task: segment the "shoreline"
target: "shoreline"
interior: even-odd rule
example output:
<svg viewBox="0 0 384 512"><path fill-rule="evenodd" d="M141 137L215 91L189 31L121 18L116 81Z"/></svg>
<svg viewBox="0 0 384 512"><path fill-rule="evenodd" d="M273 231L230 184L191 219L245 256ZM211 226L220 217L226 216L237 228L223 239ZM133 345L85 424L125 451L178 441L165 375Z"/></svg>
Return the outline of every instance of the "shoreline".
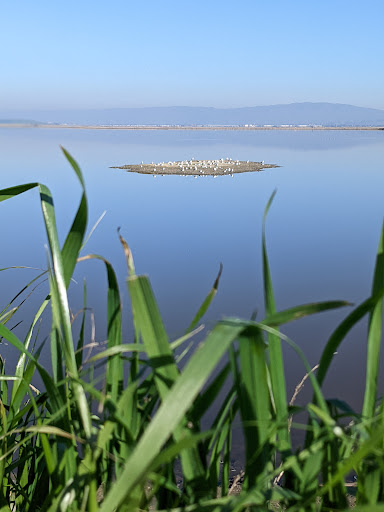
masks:
<svg viewBox="0 0 384 512"><path fill-rule="evenodd" d="M193 130L200 131L288 131L384 131L384 126L292 126L201 126L155 125L83 125L52 124L42 123L31 124L22 123L0 123L0 128L29 128L52 129L69 129L92 130L170 130L189 131Z"/></svg>

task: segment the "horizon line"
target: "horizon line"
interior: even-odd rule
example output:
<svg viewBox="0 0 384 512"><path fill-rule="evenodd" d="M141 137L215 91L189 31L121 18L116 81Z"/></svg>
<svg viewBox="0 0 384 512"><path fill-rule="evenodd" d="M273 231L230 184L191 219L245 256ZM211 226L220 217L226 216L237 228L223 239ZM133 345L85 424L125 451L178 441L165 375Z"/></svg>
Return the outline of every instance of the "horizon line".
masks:
<svg viewBox="0 0 384 512"><path fill-rule="evenodd" d="M200 106L179 105L157 106L144 106L138 107L134 106L96 107L29 107L19 108L21 107L1 109L1 112L24 111L40 111L44 112L59 111L68 111L72 110L81 111L106 110L116 110L133 109L137 110L150 109L175 109L179 108L194 109L230 110L237 110L253 108L263 108L298 105L330 105L345 106L370 110L377 110L384 111L384 108L372 107L368 107L347 103L319 101L296 101L298 102L281 103L277 103L262 105L253 105L233 107L218 107L199 105Z"/></svg>

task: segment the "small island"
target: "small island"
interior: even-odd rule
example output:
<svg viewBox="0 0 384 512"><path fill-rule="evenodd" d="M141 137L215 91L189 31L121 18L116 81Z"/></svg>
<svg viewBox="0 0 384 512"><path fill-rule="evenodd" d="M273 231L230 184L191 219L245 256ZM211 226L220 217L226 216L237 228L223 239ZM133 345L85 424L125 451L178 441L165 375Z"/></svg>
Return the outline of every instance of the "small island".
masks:
<svg viewBox="0 0 384 512"><path fill-rule="evenodd" d="M249 172L258 172L268 168L275 168L280 166L273 164L266 164L264 161L260 162L234 160L228 157L216 160L197 160L193 158L191 160L175 161L145 164L146 163L110 167L113 168L123 169L129 172L134 172L142 174L150 174L156 176L174 175L193 176L221 176L228 175L232 176L235 174Z"/></svg>

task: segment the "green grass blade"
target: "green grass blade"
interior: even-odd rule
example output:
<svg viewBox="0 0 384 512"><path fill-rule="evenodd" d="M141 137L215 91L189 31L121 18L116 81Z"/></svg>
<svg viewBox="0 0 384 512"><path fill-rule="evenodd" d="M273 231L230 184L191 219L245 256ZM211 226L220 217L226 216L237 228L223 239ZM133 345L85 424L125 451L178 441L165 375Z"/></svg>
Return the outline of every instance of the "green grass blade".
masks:
<svg viewBox="0 0 384 512"><path fill-rule="evenodd" d="M7 380L2 378L5 376L5 364L3 359L0 354L0 374L1 378L0 385L0 399L4 404L8 404L8 385Z"/></svg>
<svg viewBox="0 0 384 512"><path fill-rule="evenodd" d="M337 472L333 476L321 489L320 494L322 495L328 492L330 488L331 488L339 482L343 482L346 475L357 467L368 457L379 450L382 452L382 443L384 432L384 424L380 424L365 441L361 441L356 447L353 452L352 455L345 460L340 461ZM381 453L380 457L382 457Z"/></svg>
<svg viewBox="0 0 384 512"><path fill-rule="evenodd" d="M52 376L55 383L63 382L64 378L62 339L62 333L60 328L61 322L58 293L56 284L50 262L48 261L49 274L50 296L53 300L50 301L52 322L51 323L50 342L50 346L52 370ZM57 387L62 396L64 402L66 399L65 386ZM64 359L66 359L65 354L65 347L64 350Z"/></svg>
<svg viewBox="0 0 384 512"><path fill-rule="evenodd" d="M369 317L367 349L366 372L366 381L362 414L363 418L368 419L376 417L376 405L378 386L380 356L382 336L383 297L381 296L374 305ZM365 460L359 469L362 482L358 489L357 497L360 503L368 502L372 505L376 503L378 499L383 498L382 481L383 468L372 462L372 460ZM384 222L383 224L376 259L372 288L372 297L377 296L384 285ZM382 416L379 423L383 424Z"/></svg>
<svg viewBox="0 0 384 512"><path fill-rule="evenodd" d="M27 334L24 344L26 350L28 350L29 346L32 336L33 330L36 324L40 318L45 309L48 304L49 300L45 299L41 305L33 320L32 324ZM15 372L15 376L20 378L23 376L25 367L26 359L27 357L25 353L21 353L16 366ZM11 402L13 402L14 397L18 389L19 383L15 383L12 389Z"/></svg>
<svg viewBox="0 0 384 512"><path fill-rule="evenodd" d="M184 450L189 449L197 445L199 442L204 441L211 437L212 432L208 430L197 434L193 434L187 438L183 438L179 441L171 444L171 445L164 449L156 456L152 462L152 471L155 471L163 464L169 463L175 460L180 453Z"/></svg>
<svg viewBox="0 0 384 512"><path fill-rule="evenodd" d="M150 283L146 276L131 275L128 279L128 286L131 300L135 329L141 337L151 364L154 369L155 383L162 401L167 397L170 388L179 376L179 372L175 360ZM187 492L192 495L196 492L209 492L204 486L204 479L205 469L200 455L196 447L181 453L182 464ZM179 441L181 436L188 436L192 433L186 426L188 420L184 417L184 425L174 432L175 442Z"/></svg>
<svg viewBox="0 0 384 512"><path fill-rule="evenodd" d="M187 330L187 333L193 330L197 325L201 319L205 314L217 292L220 279L222 273L223 267L222 263L220 263L220 267L219 271L212 288L203 302L192 321Z"/></svg>
<svg viewBox="0 0 384 512"><path fill-rule="evenodd" d="M125 353L138 352L145 352L145 349L142 344L134 343L130 344L123 344L109 348L104 351L97 354L88 360L88 363L93 363L102 359Z"/></svg>
<svg viewBox="0 0 384 512"><path fill-rule="evenodd" d="M198 333L202 331L204 329L204 325L200 325L200 326L177 339L170 344L173 351L177 348L184 343L189 340Z"/></svg>
<svg viewBox="0 0 384 512"><path fill-rule="evenodd" d="M147 353L149 357L159 365L156 371L158 389L161 396L165 397L169 388L177 378L179 374L170 345L152 289L147 276L132 276L128 278L128 286L131 298L132 308L136 326L141 337Z"/></svg>
<svg viewBox="0 0 384 512"><path fill-rule="evenodd" d="M63 246L62 255L66 287L68 287L75 267L78 255L82 246L84 236L87 223L87 202L85 194L83 194L79 208L70 230Z"/></svg>
<svg viewBox="0 0 384 512"><path fill-rule="evenodd" d="M264 295L266 314L272 314L276 312L275 301L273 291L271 275L267 252L266 241L265 228L267 215L273 200L275 196L277 191L275 190L272 194L270 198L264 211L263 219L262 238L262 245L263 267L263 275Z"/></svg>
<svg viewBox="0 0 384 512"><path fill-rule="evenodd" d="M112 266L106 259L98 255L88 255L79 259L78 261L84 261L90 259L97 259L104 263L107 273L108 286L107 307L107 329L108 333L107 338L107 348L111 351L108 360L106 377L107 383L107 390L111 395L113 400L117 400L118 396L122 389L123 381L123 367L120 348L122 340L121 311L121 305L120 294L116 276Z"/></svg>
<svg viewBox="0 0 384 512"><path fill-rule="evenodd" d="M4 314L5 312L17 299L19 297L31 286L37 281L44 275L46 274L46 271L44 271L41 273L33 279L18 292L10 301L5 308L1 311L0 315ZM13 269L17 268L21 269L22 268L31 268L29 267L9 267L4 269L0 269L0 271L7 270L13 268ZM35 290L41 283L38 283L32 290L27 297L27 298L31 296L31 295ZM24 299L19 305L14 308L16 310L24 303L26 299Z"/></svg>
<svg viewBox="0 0 384 512"><path fill-rule="evenodd" d="M304 354L300 347L287 336L272 327L266 325L262 322L259 323L250 321L246 321L235 318L229 318L224 321L226 325L239 326L243 326L244 332L248 335L249 332L256 337L260 330L279 336L281 340L285 341L296 353L302 362L310 380L316 396L317 403L324 411L328 413L328 407L321 391L320 387ZM240 380L241 376L239 376Z"/></svg>
<svg viewBox="0 0 384 512"><path fill-rule="evenodd" d="M219 394L230 372L230 367L228 362L212 381L203 392L199 395L195 401L194 408L194 417L196 421L199 421L212 405L215 400Z"/></svg>
<svg viewBox="0 0 384 512"><path fill-rule="evenodd" d="M36 183L31 183L23 185L20 185L0 190L0 202L14 197L38 186L39 184L35 182Z"/></svg>
<svg viewBox="0 0 384 512"><path fill-rule="evenodd" d="M366 384L364 398L363 409L362 413L364 417L371 418L374 414L377 396L378 376L380 355L382 328L383 302L382 296L375 305L370 315L369 323L367 352L366 375ZM376 262L372 287L372 296L376 296L384 286L384 224L383 224L376 258Z"/></svg>
<svg viewBox="0 0 384 512"><path fill-rule="evenodd" d="M279 426L278 431L278 437L279 447L281 451L290 450L290 440L288 428L288 413L284 366L282 350L280 338L272 334L268 334L269 358L269 369L271 380L271 385L277 421ZM275 190L269 200L264 212L262 234L263 281L264 287L264 296L266 316L269 317L276 313L276 308L267 250L265 228L267 215L277 190Z"/></svg>
<svg viewBox="0 0 384 512"><path fill-rule="evenodd" d="M87 199L85 191L85 185L81 171L77 163L69 153L63 148L62 149L63 153L77 175L83 191L80 204L72 225L64 244L61 252L66 287L68 287L75 267L77 258L82 246L87 225L88 217L88 210Z"/></svg>
<svg viewBox="0 0 384 512"><path fill-rule="evenodd" d="M87 291L86 282L84 279L83 290L83 309L82 314L80 331L76 348L76 352L75 356L76 360L76 365L79 370L82 367L83 363L84 347L85 327L87 307Z"/></svg>
<svg viewBox="0 0 384 512"><path fill-rule="evenodd" d="M79 381L87 392L101 404L109 413L108 418L103 425L103 428L98 432L97 443L98 450L95 455L96 458L100 456L102 451L105 451L109 442L113 436L112 435L116 425L123 427L128 435L131 444L135 442L135 436L130 424L126 421L127 413L126 415L127 408L133 400L138 383L134 382L127 386L121 394L117 402L113 401L110 397L105 395L91 384L79 379Z"/></svg>
<svg viewBox="0 0 384 512"><path fill-rule="evenodd" d="M69 311L66 293L66 282L69 278L69 272L64 269L56 228L55 215L52 196L48 188L42 184L34 183L18 186L0 190L0 201L8 199L25 192L35 187L39 189L41 204L53 265L58 301L57 306L61 315L60 329L62 329L65 348L66 362L68 369L71 374L76 375L77 371L69 315ZM75 386L74 390L78 401L79 409L87 435L90 437L91 431L90 415L87 406L85 396L81 389ZM72 227L74 231L78 230L84 219L84 202L82 202L81 211L81 222L75 222ZM77 258L77 254L69 253L69 249L67 249L68 259L65 254L65 268L69 268L68 260L71 262ZM82 177L77 165L71 162L74 169L84 189ZM70 244L73 248L74 244Z"/></svg>
<svg viewBox="0 0 384 512"><path fill-rule="evenodd" d="M46 186L40 184L39 189L43 214L53 266L54 276L54 288L50 291L55 292L55 296L50 299L55 302L52 306L53 310L58 309L60 316L60 321L51 327L57 332L61 332L62 336L65 360L67 371L76 378L78 376L73 339L72 335L68 302L66 290L66 280L69 276L64 274L64 268L58 239L53 201L50 191ZM92 429L90 412L88 406L85 394L81 386L75 382L73 388L86 437L90 439Z"/></svg>
<svg viewBox="0 0 384 512"><path fill-rule="evenodd" d="M193 355L175 384L167 395L152 421L141 438L136 448L127 462L123 472L111 492L107 495L100 508L101 512L109 512L120 506L133 490L135 486L141 482L150 470L157 455L182 420L195 399L216 366L231 344L238 337L243 327L230 326L219 323L207 337L204 343Z"/></svg>
<svg viewBox="0 0 384 512"><path fill-rule="evenodd" d="M53 412L58 412L61 414L65 409L65 405L55 383L50 376L47 371L43 368L35 357L25 349L24 344L8 329L4 325L0 324L0 335L22 353L26 355L31 362L36 366L44 383L45 387L50 398L50 405ZM63 429L70 430L70 425L66 421Z"/></svg>
<svg viewBox="0 0 384 512"><path fill-rule="evenodd" d="M33 363L28 365L24 372L24 375L20 377L18 382L17 393L13 394L10 402L10 409L7 420L8 428L13 428L13 422L15 415L19 412L22 401L27 393L30 384L35 371L35 366Z"/></svg>
<svg viewBox="0 0 384 512"><path fill-rule="evenodd" d="M237 383L239 394L239 405L243 427L246 446L246 481L248 488L258 484L268 468L268 463L272 458L268 445L268 437L270 433L271 415L271 406L267 374L266 356L265 352L266 346L262 337L262 331L244 332L239 340L239 357L241 381ZM260 456L254 456L258 451Z"/></svg>
<svg viewBox="0 0 384 512"><path fill-rule="evenodd" d="M328 301L301 305L266 316L262 323L273 327L288 323L310 315L351 305L349 302L337 300L335 301Z"/></svg>
<svg viewBox="0 0 384 512"><path fill-rule="evenodd" d="M235 387L234 385L223 401L220 409L212 425L213 435L205 452L211 453L208 469L212 487L217 486L221 472L222 480L222 491L223 493L229 474L229 467L231 451L232 429L232 424L234 416L238 409L238 403L235 399L236 395ZM221 460L223 460L223 466L221 466Z"/></svg>
<svg viewBox="0 0 384 512"><path fill-rule="evenodd" d="M378 294L366 300L352 311L341 323L331 335L322 354L317 372L317 377L321 386L332 361L334 353L336 352L350 330L367 314L372 311L379 300L381 300L384 295L384 287Z"/></svg>
<svg viewBox="0 0 384 512"><path fill-rule="evenodd" d="M83 192L85 189L85 184L82 173L79 166L75 160L69 153L66 149L61 146L61 151L62 149L63 153L70 164L72 168L75 172L78 178L81 185Z"/></svg>

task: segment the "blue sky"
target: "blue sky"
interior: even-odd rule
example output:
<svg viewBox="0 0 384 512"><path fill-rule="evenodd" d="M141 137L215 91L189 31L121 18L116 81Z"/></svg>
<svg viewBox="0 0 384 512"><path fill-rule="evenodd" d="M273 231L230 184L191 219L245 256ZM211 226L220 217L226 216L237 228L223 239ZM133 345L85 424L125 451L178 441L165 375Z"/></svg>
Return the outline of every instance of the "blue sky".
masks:
<svg viewBox="0 0 384 512"><path fill-rule="evenodd" d="M383 1L327 0L320 1L284 0L197 0L193 1L149 0L145 1L113 0L69 0L65 2L14 0L0 3L0 41L1 63L0 110L13 109L101 108L184 105L188 106L239 107L310 101L328 101L384 109L384 40L383 35L384 5Z"/></svg>

